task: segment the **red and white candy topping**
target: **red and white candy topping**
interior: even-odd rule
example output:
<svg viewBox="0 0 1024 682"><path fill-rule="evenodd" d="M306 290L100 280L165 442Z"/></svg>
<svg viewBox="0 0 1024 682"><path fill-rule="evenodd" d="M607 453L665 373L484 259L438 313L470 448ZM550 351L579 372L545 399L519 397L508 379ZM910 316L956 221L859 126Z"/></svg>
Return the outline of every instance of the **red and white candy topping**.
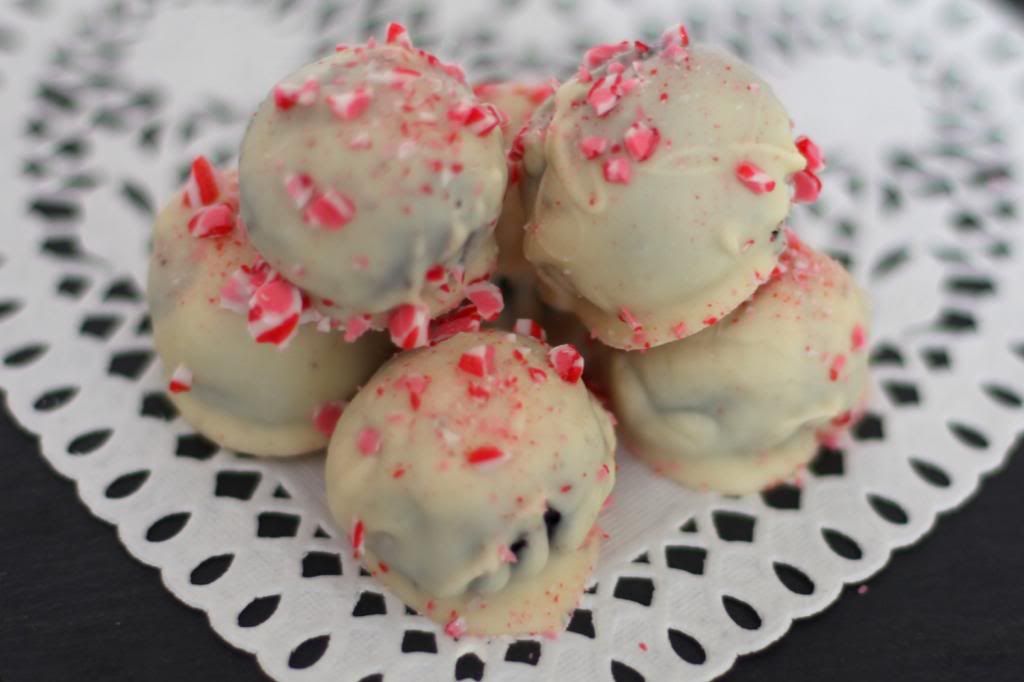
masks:
<svg viewBox="0 0 1024 682"><path fill-rule="evenodd" d="M381 448L381 434L377 429L370 427L364 427L357 435L356 442L357 448L362 455L366 456L370 456L378 454Z"/></svg>
<svg viewBox="0 0 1024 682"><path fill-rule="evenodd" d="M465 290L466 297L475 305L478 312L485 321L491 321L497 318L504 308L503 294L498 286L490 282L484 281L471 284Z"/></svg>
<svg viewBox="0 0 1024 682"><path fill-rule="evenodd" d="M193 377L192 372L183 363L178 365L172 374L168 386L168 390L173 394L178 394L188 392L192 389Z"/></svg>
<svg viewBox="0 0 1024 682"><path fill-rule="evenodd" d="M364 549L365 535L365 527L362 521L358 520L354 521L350 537L354 557L357 559L361 558Z"/></svg>
<svg viewBox="0 0 1024 682"><path fill-rule="evenodd" d="M621 184L625 185L629 184L632 178L632 170L630 162L626 157L616 157L605 161L603 168L603 173L605 181L612 184Z"/></svg>
<svg viewBox="0 0 1024 682"><path fill-rule="evenodd" d="M289 344L297 332L300 319L304 306L303 296L299 289L277 275L257 288L249 301L248 328L250 335L259 343L268 343L283 349Z"/></svg>
<svg viewBox="0 0 1024 682"><path fill-rule="evenodd" d="M655 128L642 121L635 121L626 132L624 140L627 151L636 162L643 162L650 158L654 153L660 141L660 132Z"/></svg>
<svg viewBox="0 0 1024 682"><path fill-rule="evenodd" d="M370 106L373 96L372 90L364 87L358 87L351 91L340 94L329 95L326 100L333 114L340 120L351 121L360 117Z"/></svg>
<svg viewBox="0 0 1024 682"><path fill-rule="evenodd" d="M429 341L428 328L430 320L428 310L422 305L403 304L392 311L388 321L388 329L393 343L404 351L426 346Z"/></svg>
<svg viewBox="0 0 1024 682"><path fill-rule="evenodd" d="M303 215L306 222L312 225L330 231L339 230L349 223L356 215L356 206L352 200L338 192L333 190L329 190L324 193L315 193L306 208Z"/></svg>
<svg viewBox="0 0 1024 682"><path fill-rule="evenodd" d="M570 344L563 344L550 350L548 356L549 364L562 379L569 383L577 383L582 376L584 369L584 359L574 346Z"/></svg>
<svg viewBox="0 0 1024 682"><path fill-rule="evenodd" d="M413 48L413 44L410 38L407 30L405 26L399 23L392 22L387 26L386 35L386 43L390 45L398 45L407 48Z"/></svg>
<svg viewBox="0 0 1024 682"><path fill-rule="evenodd" d="M326 437L330 438L334 431L336 425L346 407L346 403L342 401L328 401L316 407L312 416L314 428L320 433Z"/></svg>
<svg viewBox="0 0 1024 682"><path fill-rule="evenodd" d="M814 173L805 170L793 174L792 181L794 190L793 195L793 201L797 203L813 203L819 197L822 187L821 181Z"/></svg>
<svg viewBox="0 0 1024 682"><path fill-rule="evenodd" d="M755 194L759 195L771 192L775 189L776 183L774 179L759 167L751 162L742 162L735 167L735 174L738 180L749 190Z"/></svg>
<svg viewBox="0 0 1024 682"><path fill-rule="evenodd" d="M436 344L460 333L475 332L481 329L482 318L474 304L467 304L431 322L429 332L430 344Z"/></svg>
<svg viewBox="0 0 1024 682"><path fill-rule="evenodd" d="M508 458L508 454L500 448L492 445L486 445L475 448L466 454L466 460L469 465L476 467L487 467L499 464Z"/></svg>
<svg viewBox="0 0 1024 682"><path fill-rule="evenodd" d="M513 331L517 334L524 336L528 336L543 342L547 342L547 337L546 332L540 324L530 319L522 318L515 321Z"/></svg>
<svg viewBox="0 0 1024 682"><path fill-rule="evenodd" d="M467 626L465 621L463 618L456 615L446 624L444 629L446 634L454 639L458 639L464 636L467 631Z"/></svg>
<svg viewBox="0 0 1024 682"><path fill-rule="evenodd" d="M472 375L481 378L494 375L496 371L496 352L493 346L484 344L477 346L463 353L459 360L458 365L459 369Z"/></svg>
<svg viewBox="0 0 1024 682"><path fill-rule="evenodd" d="M275 86L274 93L275 106L282 111L288 111L296 106L309 107L316 103L319 96L320 88L319 82L313 78L309 78L303 85L297 86L282 84Z"/></svg>
<svg viewBox="0 0 1024 682"><path fill-rule="evenodd" d="M209 160L203 156L199 156L194 159L184 193L183 200L186 206L195 208L213 205L220 197L219 174Z"/></svg>
<svg viewBox="0 0 1024 682"><path fill-rule="evenodd" d="M221 203L201 208L188 222L188 231L193 237L200 238L220 237L230 234L236 226L236 211L231 205Z"/></svg>

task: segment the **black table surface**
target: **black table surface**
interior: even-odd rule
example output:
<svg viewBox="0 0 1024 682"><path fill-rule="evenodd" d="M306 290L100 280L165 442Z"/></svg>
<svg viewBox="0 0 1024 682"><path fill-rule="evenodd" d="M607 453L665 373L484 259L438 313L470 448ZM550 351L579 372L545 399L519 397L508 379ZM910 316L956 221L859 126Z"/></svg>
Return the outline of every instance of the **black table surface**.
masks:
<svg viewBox="0 0 1024 682"><path fill-rule="evenodd" d="M92 516L77 497L72 483L59 477L41 458L36 439L24 433L2 411L0 425L0 682L247 681L267 680L252 656L229 647L212 631L204 615L177 601L163 586L156 571L134 560L120 544L112 527ZM963 508L940 519L935 531L915 546L896 553L890 565L866 584L866 592L853 585L825 612L796 623L789 634L766 650L743 658L722 679L731 682L800 682L949 681L1021 682L1024 675L1024 439L1004 470L984 481L977 495ZM1024 9L1024 0L1012 3Z"/></svg>

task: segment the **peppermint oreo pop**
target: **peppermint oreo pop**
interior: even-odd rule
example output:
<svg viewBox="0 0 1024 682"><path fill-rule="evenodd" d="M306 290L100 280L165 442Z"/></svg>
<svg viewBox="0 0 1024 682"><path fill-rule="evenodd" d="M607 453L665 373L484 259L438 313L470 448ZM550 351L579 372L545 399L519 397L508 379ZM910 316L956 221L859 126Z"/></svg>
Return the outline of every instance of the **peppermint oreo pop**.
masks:
<svg viewBox="0 0 1024 682"><path fill-rule="evenodd" d="M493 234L507 179L499 111L475 98L458 67L444 64L427 52L413 48L403 28L390 25L387 44L346 47L289 75L259 107L243 141L240 166L242 209L254 245L275 269L313 295L313 304L336 320L352 336L367 328L389 328L396 343L403 348L425 345L428 320L457 306L467 296L467 287L489 275L497 256Z"/></svg>
<svg viewBox="0 0 1024 682"><path fill-rule="evenodd" d="M617 416L629 449L660 473L690 487L740 494L756 491L790 476L813 457L820 442L830 442L852 419L866 397L868 370L866 347L869 313L865 296L842 266L821 253L813 252L790 233L789 244L771 278L751 298L713 327L687 338L641 353L616 351L611 361L610 389Z"/></svg>
<svg viewBox="0 0 1024 682"><path fill-rule="evenodd" d="M373 333L354 343L346 343L340 334L321 332L305 321L313 315L306 296L269 267L250 245L239 216L236 173L218 173L204 158L194 164L188 188L165 207L156 220L147 291L156 349L162 361L171 399L186 421L210 439L225 447L256 455L296 455L325 447L345 403L386 358L390 347L383 335Z"/></svg>
<svg viewBox="0 0 1024 682"><path fill-rule="evenodd" d="M534 123L524 136L527 201L532 214L525 241L526 257L536 266L550 302L575 312L601 342L620 349L645 349L683 338L714 324L752 294L767 279L785 245L780 228L789 211L793 185L796 200L812 200L820 185L813 173L822 166L812 143L794 144L789 117L769 86L737 58L708 47L691 47L684 28L668 30L657 47L637 42L598 46L588 52L583 65L534 116Z"/></svg>
<svg viewBox="0 0 1024 682"><path fill-rule="evenodd" d="M561 629L583 590L594 563L599 543L594 523L613 485L615 438L610 418L581 382L583 360L569 345L552 349L534 338L498 331L460 334L429 348L401 354L384 366L345 410L329 446L326 473L328 503L339 526L349 530L353 548L373 574L408 605L445 626L451 636L549 632Z"/></svg>

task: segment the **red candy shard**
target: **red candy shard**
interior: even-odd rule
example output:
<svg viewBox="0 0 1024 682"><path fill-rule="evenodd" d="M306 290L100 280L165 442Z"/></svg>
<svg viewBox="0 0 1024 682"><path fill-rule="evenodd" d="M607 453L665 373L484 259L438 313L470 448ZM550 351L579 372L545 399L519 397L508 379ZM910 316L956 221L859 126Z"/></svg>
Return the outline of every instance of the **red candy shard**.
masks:
<svg viewBox="0 0 1024 682"><path fill-rule="evenodd" d="M688 334L687 326L685 322L680 322L671 329L676 339L681 339L685 338Z"/></svg>
<svg viewBox="0 0 1024 682"><path fill-rule="evenodd" d="M297 105L305 107L311 106L316 102L319 95L320 85L316 79L311 77L301 86L297 86L282 84L275 86L273 94L276 107L282 111L288 111Z"/></svg>
<svg viewBox="0 0 1024 682"><path fill-rule="evenodd" d="M257 343L268 343L284 349L297 333L300 318L303 308L303 298L299 288L276 276L257 287L249 302L248 323L248 331Z"/></svg>
<svg viewBox="0 0 1024 682"><path fill-rule="evenodd" d="M539 323L533 320L524 318L520 318L514 323L513 330L516 334L530 337L546 343L547 337L546 332Z"/></svg>
<svg viewBox="0 0 1024 682"><path fill-rule="evenodd" d="M598 45L587 50L584 56L584 62L587 67L591 68L595 68L600 66L614 57L615 55L628 50L630 46L629 42L623 41L624 42Z"/></svg>
<svg viewBox="0 0 1024 682"><path fill-rule="evenodd" d="M372 101L372 91L362 87L357 88L349 92L327 96L327 103L333 114L340 120L350 121L359 118L369 107Z"/></svg>
<svg viewBox="0 0 1024 682"><path fill-rule="evenodd" d="M687 28L681 23L665 30L661 37L661 41L662 47L667 47L670 45L677 45L684 48L688 46L690 41Z"/></svg>
<svg viewBox="0 0 1024 682"><path fill-rule="evenodd" d="M442 265L438 264L431 267L426 271L425 276L426 281L435 283L444 281L446 277L446 268Z"/></svg>
<svg viewBox="0 0 1024 682"><path fill-rule="evenodd" d="M453 617L445 626L444 630L447 635L455 639L463 637L467 631L467 626L465 621L463 618L453 615Z"/></svg>
<svg viewBox="0 0 1024 682"><path fill-rule="evenodd" d="M854 327L851 333L851 349L854 351L858 351L864 349L867 342L866 333L862 325L858 324L854 326Z"/></svg>
<svg viewBox="0 0 1024 682"><path fill-rule="evenodd" d="M422 396L429 384L430 380L427 376L416 374L412 374L402 378L401 383L407 391L409 396L410 407L415 411L420 409L422 402Z"/></svg>
<svg viewBox="0 0 1024 682"><path fill-rule="evenodd" d="M805 159L807 164L805 170L816 174L825 168L825 161L823 153L819 146L806 136L799 136L795 141L795 145L800 153Z"/></svg>
<svg viewBox="0 0 1024 682"><path fill-rule="evenodd" d="M834 358L829 369L829 380L836 383L840 378L843 369L846 363L846 355L839 355Z"/></svg>
<svg viewBox="0 0 1024 682"><path fill-rule="evenodd" d="M708 316L702 321L705 326L713 326L718 323L719 319L715 316Z"/></svg>
<svg viewBox="0 0 1024 682"><path fill-rule="evenodd" d="M643 121L635 121L627 131L624 139L626 148L631 157L638 162L646 161L653 155L660 141L660 132Z"/></svg>
<svg viewBox="0 0 1024 682"><path fill-rule="evenodd" d="M482 319L486 321L491 321L497 318L505 307L502 293L499 287L490 282L483 281L474 283L466 287L466 297L473 303Z"/></svg>
<svg viewBox="0 0 1024 682"><path fill-rule="evenodd" d="M617 157L609 159L604 163L603 170L604 179L610 183L627 185L631 182L632 170L629 160L624 157Z"/></svg>
<svg viewBox="0 0 1024 682"><path fill-rule="evenodd" d="M793 201L797 203L812 203L817 200L822 188L821 180L813 173L805 170L793 174L792 179L794 190Z"/></svg>
<svg viewBox="0 0 1024 682"><path fill-rule="evenodd" d="M344 340L349 343L355 342L371 329L371 320L370 316L366 314L355 315L346 320L345 325Z"/></svg>
<svg viewBox="0 0 1024 682"><path fill-rule="evenodd" d="M458 364L459 369L470 374L481 378L494 375L496 368L496 352L493 346L484 344L475 347L463 353L460 358Z"/></svg>
<svg viewBox="0 0 1024 682"><path fill-rule="evenodd" d="M200 209L190 220L188 224L188 231L195 238L206 238L224 236L232 233L236 225L236 219L235 210L227 204L218 204Z"/></svg>
<svg viewBox="0 0 1024 682"><path fill-rule="evenodd" d="M405 67L394 67L391 71L384 75L381 80L385 83L396 89L401 89L416 80L422 75L420 71Z"/></svg>
<svg viewBox="0 0 1024 682"><path fill-rule="evenodd" d="M448 113L449 119L467 128L479 137L484 137L488 135L503 122L503 116L499 110L490 104L476 104L465 102L452 108Z"/></svg>
<svg viewBox="0 0 1024 682"><path fill-rule="evenodd" d="M392 310L388 322L388 329L393 343L404 351L426 346L429 340L428 334L429 314L426 308L421 305L404 304Z"/></svg>
<svg viewBox="0 0 1024 682"><path fill-rule="evenodd" d="M220 195L219 180L217 171L205 156L199 156L194 159L186 186L184 200L187 206L197 208L203 206L209 206L215 203Z"/></svg>
<svg viewBox="0 0 1024 682"><path fill-rule="evenodd" d="M467 392L471 397L486 400L490 398L491 394L490 389L477 383L471 382L467 388Z"/></svg>
<svg viewBox="0 0 1024 682"><path fill-rule="evenodd" d="M516 554L510 550L510 548L506 545L503 544L498 546L498 556L500 561L504 563L513 564L518 562L518 558Z"/></svg>
<svg viewBox="0 0 1024 682"><path fill-rule="evenodd" d="M387 26L386 35L386 44L397 45L412 49L413 45L407 30L403 24L392 22Z"/></svg>
<svg viewBox="0 0 1024 682"><path fill-rule="evenodd" d="M333 190L324 193L315 193L309 204L305 209L303 215L305 221L310 224L330 231L339 230L349 223L356 215L356 206L352 200Z"/></svg>
<svg viewBox="0 0 1024 682"><path fill-rule="evenodd" d="M429 332L430 344L436 344L460 333L480 331L482 319L475 305L467 304L431 322Z"/></svg>
<svg viewBox="0 0 1024 682"><path fill-rule="evenodd" d="M572 344L563 344L550 350L548 356L549 364L564 381L574 384L580 380L584 370L584 360L582 356Z"/></svg>
<svg viewBox="0 0 1024 682"><path fill-rule="evenodd" d="M357 448L362 455L366 456L370 456L378 454L381 448L381 434L377 429L370 427L364 427L357 435L356 442Z"/></svg>
<svg viewBox="0 0 1024 682"><path fill-rule="evenodd" d="M616 107L621 97L621 73L602 77L595 82L588 93L587 100L598 117L604 117Z"/></svg>
<svg viewBox="0 0 1024 682"><path fill-rule="evenodd" d="M176 367L171 376L168 386L168 390L173 394L178 394L188 392L192 389L193 376L191 371L182 363Z"/></svg>
<svg viewBox="0 0 1024 682"><path fill-rule="evenodd" d="M290 173L284 177L284 184L286 192L293 202L297 209L301 210L305 208L312 198L315 192L315 185L313 179L308 174L302 173Z"/></svg>
<svg viewBox="0 0 1024 682"><path fill-rule="evenodd" d="M585 158L589 160L593 160L605 152L608 147L608 139L597 136L590 136L581 140L580 145L580 149Z"/></svg>
<svg viewBox="0 0 1024 682"><path fill-rule="evenodd" d="M364 547L365 533L365 527L362 521L357 519L353 524L352 531L350 536L353 554L356 559L359 559L362 555Z"/></svg>
<svg viewBox="0 0 1024 682"><path fill-rule="evenodd" d="M479 447L471 451L466 454L466 459L469 464L477 467L499 463L507 458L507 454L501 449L495 446L488 445Z"/></svg>
<svg viewBox="0 0 1024 682"><path fill-rule="evenodd" d="M336 425L343 412L346 405L345 401L328 401L317 406L314 411L312 417L314 428L323 435L329 438L332 436Z"/></svg>
<svg viewBox="0 0 1024 682"><path fill-rule="evenodd" d="M768 193L774 190L776 185L775 180L756 165L751 162L742 162L736 166L735 171L736 178L748 189L756 195L760 195Z"/></svg>

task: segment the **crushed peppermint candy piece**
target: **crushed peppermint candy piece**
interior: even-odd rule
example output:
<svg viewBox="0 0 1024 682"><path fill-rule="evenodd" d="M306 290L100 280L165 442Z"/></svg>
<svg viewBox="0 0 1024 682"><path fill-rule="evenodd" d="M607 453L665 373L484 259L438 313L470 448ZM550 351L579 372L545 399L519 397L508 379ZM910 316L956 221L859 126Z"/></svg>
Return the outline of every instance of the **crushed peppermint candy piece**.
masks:
<svg viewBox="0 0 1024 682"><path fill-rule="evenodd" d="M396 22L392 22L387 26L386 35L386 43L390 45L396 45L412 49L413 45L405 26Z"/></svg>
<svg viewBox="0 0 1024 682"><path fill-rule="evenodd" d="M591 106L598 117L604 117L615 108L621 98L620 84L622 80L620 73L599 78L593 85L587 95L587 101Z"/></svg>
<svg viewBox="0 0 1024 682"><path fill-rule="evenodd" d="M455 616L446 624L444 629L446 634L454 639L458 639L464 636L467 631L467 626L465 621L462 617Z"/></svg>
<svg viewBox="0 0 1024 682"><path fill-rule="evenodd" d="M427 308L421 305L404 304L392 310L388 322L388 328L393 344L404 350L409 350L427 345L429 340L428 332L429 316Z"/></svg>
<svg viewBox="0 0 1024 682"><path fill-rule="evenodd" d="M311 76L302 86L296 86L281 84L275 86L274 93L275 104L280 111L288 111L296 106L309 107L316 103L320 90L320 83Z"/></svg>
<svg viewBox="0 0 1024 682"><path fill-rule="evenodd" d="M274 277L257 288L249 302L248 321L248 331L257 343L269 343L282 349L286 347L297 333L300 317L303 310L303 298L299 289L280 277Z"/></svg>
<svg viewBox="0 0 1024 682"><path fill-rule="evenodd" d="M819 146L806 136L799 136L795 141L795 145L800 153L805 159L807 164L805 170L811 173L818 173L824 169L826 165L823 153Z"/></svg>
<svg viewBox="0 0 1024 682"><path fill-rule="evenodd" d="M467 304L431 322L429 334L431 344L436 344L460 333L480 331L482 319L475 305Z"/></svg>
<svg viewBox="0 0 1024 682"><path fill-rule="evenodd" d="M680 23L665 30L661 37L661 44L663 48L667 47L671 45L676 45L684 48L688 46L690 41L687 29L684 25Z"/></svg>
<svg viewBox="0 0 1024 682"><path fill-rule="evenodd" d="M851 349L854 351L858 351L865 348L867 341L866 333L863 326L857 323L854 327L851 333Z"/></svg>
<svg viewBox="0 0 1024 682"><path fill-rule="evenodd" d="M592 68L596 68L608 61L618 54L629 50L631 44L627 41L621 41L623 42L598 45L587 50L584 56L584 62L587 67Z"/></svg>
<svg viewBox="0 0 1024 682"><path fill-rule="evenodd" d="M494 346L483 344L470 349L462 354L458 363L458 368L470 374L481 378L493 375L496 371L496 352Z"/></svg>
<svg viewBox="0 0 1024 682"><path fill-rule="evenodd" d="M548 356L549 364L564 381L574 384L580 380L584 370L584 359L575 347L571 344L563 344L550 350Z"/></svg>
<svg viewBox="0 0 1024 682"><path fill-rule="evenodd" d="M346 320L345 325L344 341L350 343L354 342L360 338L371 329L371 320L370 316L366 314L354 315Z"/></svg>
<svg viewBox="0 0 1024 682"><path fill-rule="evenodd" d="M171 394L178 394L191 391L193 380L193 373L182 363L175 368L168 383L168 389Z"/></svg>
<svg viewBox="0 0 1024 682"><path fill-rule="evenodd" d="M500 448L490 445L485 445L477 448L467 453L466 458L467 462L472 466L479 467L497 464L507 459L507 453Z"/></svg>
<svg viewBox="0 0 1024 682"><path fill-rule="evenodd" d="M218 199L220 195L219 178L217 171L205 156L198 156L193 161L184 194L184 201L187 207L212 206Z"/></svg>
<svg viewBox="0 0 1024 682"><path fill-rule="evenodd" d="M362 87L358 87L350 92L330 95L326 98L328 105L335 117L341 120L350 121L359 118L370 106L373 96L372 90Z"/></svg>
<svg viewBox="0 0 1024 682"><path fill-rule="evenodd" d="M352 200L335 191L331 190L325 193L315 193L309 204L305 209L303 215L305 221L312 225L330 231L339 230L349 223L356 215L356 206Z"/></svg>
<svg viewBox="0 0 1024 682"><path fill-rule="evenodd" d="M241 314L248 314L249 302L255 289L251 273L239 268L223 284L220 291L220 307Z"/></svg>
<svg viewBox="0 0 1024 682"><path fill-rule="evenodd" d="M608 147L608 139L597 136L591 136L582 139L580 143L580 149L585 158L589 160L593 160L605 152Z"/></svg>
<svg viewBox="0 0 1024 682"><path fill-rule="evenodd" d="M603 168L603 172L604 178L608 183L628 185L631 181L632 173L631 165L628 159L624 157L616 157L605 161Z"/></svg>
<svg viewBox="0 0 1024 682"><path fill-rule="evenodd" d="M630 156L637 162L644 162L653 155L660 141L660 134L659 130L642 121L635 121L627 131L624 138L625 146Z"/></svg>
<svg viewBox="0 0 1024 682"><path fill-rule="evenodd" d="M516 554L512 552L508 545L503 544L498 546L498 554L499 560L503 563L514 564L518 562L518 558Z"/></svg>
<svg viewBox="0 0 1024 682"><path fill-rule="evenodd" d="M546 332L540 324L533 320L525 318L521 318L516 320L513 327L513 331L517 334L524 336L528 336L543 342L547 342L547 336Z"/></svg>
<svg viewBox="0 0 1024 682"><path fill-rule="evenodd" d="M842 371L846 364L846 357L843 355L839 355L834 358L829 369L829 380L836 383L840 378Z"/></svg>
<svg viewBox="0 0 1024 682"><path fill-rule="evenodd" d="M405 388L409 395L410 406L414 411L419 410L422 403L422 396L429 385L430 381L430 377L419 374L410 374L402 378L400 383Z"/></svg>
<svg viewBox="0 0 1024 682"><path fill-rule="evenodd" d="M315 190L315 185L311 176L305 173L291 173L285 176L284 181L285 190L289 197L293 202L297 209L301 210L305 208L313 197Z"/></svg>
<svg viewBox="0 0 1024 682"><path fill-rule="evenodd" d="M491 321L497 318L504 308L504 301L502 293L498 286L490 282L483 281L470 284L465 291L466 297L475 305L478 312L484 321Z"/></svg>
<svg viewBox="0 0 1024 682"><path fill-rule="evenodd" d="M365 531L365 526L361 520L356 519L353 524L352 533L351 531L350 537L353 554L356 559L361 558L364 549Z"/></svg>
<svg viewBox="0 0 1024 682"><path fill-rule="evenodd" d="M751 162L742 162L735 167L735 175L740 182L748 189L755 194L759 195L769 193L775 189L776 183L769 175L756 165Z"/></svg>
<svg viewBox="0 0 1024 682"><path fill-rule="evenodd" d="M489 104L475 104L468 102L463 102L449 110L448 115L449 120L458 123L480 137L484 137L490 134L493 130L501 125L503 117L499 110Z"/></svg>
<svg viewBox="0 0 1024 682"><path fill-rule="evenodd" d="M821 180L812 172L805 170L793 174L792 179L794 190L793 197L793 201L797 203L812 203L818 199L822 188Z"/></svg>
<svg viewBox="0 0 1024 682"><path fill-rule="evenodd" d="M312 417L313 425L316 430L323 435L329 438L332 436L336 425L343 412L346 405L345 401L329 401L315 407Z"/></svg>
<svg viewBox="0 0 1024 682"><path fill-rule="evenodd" d="M379 431L371 427L364 427L357 435L356 442L357 448L362 455L367 456L377 455L381 449L381 435Z"/></svg>
<svg viewBox="0 0 1024 682"><path fill-rule="evenodd" d="M201 238L219 237L230 234L236 226L236 219L235 210L227 204L218 204L210 206L206 206L202 208L189 220L187 228L192 237Z"/></svg>

